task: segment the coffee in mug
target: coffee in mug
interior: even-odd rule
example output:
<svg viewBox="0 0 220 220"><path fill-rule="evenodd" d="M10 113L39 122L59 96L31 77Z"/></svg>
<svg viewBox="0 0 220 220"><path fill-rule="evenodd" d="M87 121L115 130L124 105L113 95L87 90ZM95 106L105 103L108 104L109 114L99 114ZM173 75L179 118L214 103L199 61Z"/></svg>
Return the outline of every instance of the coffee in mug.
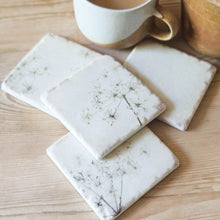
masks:
<svg viewBox="0 0 220 220"><path fill-rule="evenodd" d="M90 2L91 2L102 7L112 9L127 9L139 6L140 5L141 5L147 1L148 0L90 0Z"/></svg>
<svg viewBox="0 0 220 220"><path fill-rule="evenodd" d="M159 5L159 0L74 0L74 8L75 16L78 26L81 31L88 39L94 43L105 47L121 49L130 47L136 44L148 36L150 36L163 41L172 39L177 34L179 26L179 20L166 8ZM160 21L158 26L156 21Z"/></svg>

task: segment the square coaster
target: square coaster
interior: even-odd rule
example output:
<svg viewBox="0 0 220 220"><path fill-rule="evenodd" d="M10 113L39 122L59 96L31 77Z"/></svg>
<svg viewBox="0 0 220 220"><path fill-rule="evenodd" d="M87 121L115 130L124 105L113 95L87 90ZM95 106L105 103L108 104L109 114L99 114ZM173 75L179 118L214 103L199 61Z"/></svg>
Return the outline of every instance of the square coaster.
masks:
<svg viewBox="0 0 220 220"><path fill-rule="evenodd" d="M43 103L41 102L40 97L46 90L53 87L63 80L68 77L70 73L82 67L96 59L103 56L89 49L78 44L60 37L53 34L47 34L37 44L18 64L10 73L2 83L2 89L6 92L17 98L22 100L35 107L47 113L51 114Z"/></svg>
<svg viewBox="0 0 220 220"><path fill-rule="evenodd" d="M109 56L104 56L75 73L69 78L65 80L42 96L42 100L45 104L77 139L98 159L101 159L123 142L147 124L165 110L165 105L160 101L158 97L151 93L134 75L127 71L124 67Z"/></svg>
<svg viewBox="0 0 220 220"><path fill-rule="evenodd" d="M178 167L178 160L166 146L146 127L102 160L95 160L92 156L73 135L69 133L47 149L48 155L60 170L86 201L98 216L103 220L113 220L128 208L147 192L174 170Z"/></svg>
<svg viewBox="0 0 220 220"><path fill-rule="evenodd" d="M167 109L164 113L159 116L159 119L180 130L186 130L205 93L213 78L216 71L216 68L212 65L175 49L164 46L160 44L147 41L135 47L128 57L124 65L127 68L141 78L146 85L166 103Z"/></svg>

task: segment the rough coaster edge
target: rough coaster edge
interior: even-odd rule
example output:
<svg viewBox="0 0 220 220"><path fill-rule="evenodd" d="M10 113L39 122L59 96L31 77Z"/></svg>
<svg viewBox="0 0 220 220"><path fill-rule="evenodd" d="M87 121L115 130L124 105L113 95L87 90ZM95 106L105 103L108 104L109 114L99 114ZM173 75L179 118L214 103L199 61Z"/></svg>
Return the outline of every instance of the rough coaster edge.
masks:
<svg viewBox="0 0 220 220"><path fill-rule="evenodd" d="M104 55L104 56L98 59L96 59L85 66L73 72L69 77L65 79L55 86L47 91L41 96L41 100L46 107L55 115L56 115L58 120L77 138L79 142L81 142L88 151L98 160L102 159L110 153L124 142L124 141L120 140L116 141L116 143L110 148L104 152L100 154L99 154L95 151L92 150L91 147L87 141L85 141L83 136L79 133L77 131L63 116L59 114L55 108L52 106L48 100L49 94L53 91L57 89L61 85L72 78L73 77L77 75L77 73L87 68L88 68L88 66L93 64L93 62L107 58L115 62L128 72L130 74L137 78L141 83L149 92L150 94L155 96L158 100L160 102L158 112L157 112L153 115L151 120L147 121L147 120L144 121L142 126L141 126L136 130L131 131L128 135L126 139L126 140L133 136L136 133L166 110L166 106L164 102L159 98L159 96L154 93L144 84L142 82L136 75L125 67L112 57L108 55Z"/></svg>
<svg viewBox="0 0 220 220"><path fill-rule="evenodd" d="M119 215L115 216L112 220L116 219L118 217L122 214L138 201L141 198L153 188L163 180L174 171L179 167L180 163L178 159L175 155L169 148L169 147L165 145L163 141L162 141L156 136L154 132L153 132L148 128L149 130L162 145L170 152L173 158L174 164L173 168L168 170L161 178L140 196L135 200L129 204L127 208L120 213ZM73 134L71 134L70 132L65 135L52 144L50 147L48 147L46 151L48 156L54 164L58 169L64 176L75 189L81 196L84 200L84 202L86 202L95 214L101 219L102 219L102 217L98 215L98 214L87 201L86 199L81 192L78 191L77 186L74 181L70 177L67 172L63 171L63 170L59 164L56 159L52 159L51 155L53 155L53 152L52 154L51 150L55 145L59 143L68 136Z"/></svg>
<svg viewBox="0 0 220 220"><path fill-rule="evenodd" d="M152 44L150 43L157 45L177 51L178 53L182 53L190 57L199 61L207 64L211 66L210 67L211 76L207 84L207 86L204 90L199 100L199 101L195 107L191 117L190 116L186 123L187 124L181 124L181 126L178 126L178 124L171 122L170 122L165 119L158 117L157 119L165 123L170 126L175 128L181 131L186 131L188 128L196 112L210 85L217 71L217 67L211 63L209 63L209 62L196 57L186 52L169 46L159 43L153 41L149 41L147 42L145 41L134 47L127 57L123 64L123 65L131 71L136 77L136 75L140 75L139 72L127 61L132 58L131 57L141 45L142 44ZM155 94L159 97L160 99L159 95Z"/></svg>

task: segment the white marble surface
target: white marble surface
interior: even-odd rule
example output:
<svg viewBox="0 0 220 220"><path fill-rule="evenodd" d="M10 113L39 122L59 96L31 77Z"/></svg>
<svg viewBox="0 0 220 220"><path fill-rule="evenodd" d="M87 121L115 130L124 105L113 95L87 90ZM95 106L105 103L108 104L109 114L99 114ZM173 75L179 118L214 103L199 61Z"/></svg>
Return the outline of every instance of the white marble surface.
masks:
<svg viewBox="0 0 220 220"><path fill-rule="evenodd" d="M127 71L124 67L109 56L104 56L79 71L69 78L60 83L60 84L47 92L41 99L46 105L76 138L98 159L102 159L104 157L115 148L122 143L165 110L165 105L160 101L158 97L151 93L134 75Z"/></svg>
<svg viewBox="0 0 220 220"><path fill-rule="evenodd" d="M141 44L134 48L128 57L124 65L131 71L141 78L145 85L146 85L166 103L167 109L164 113L159 116L159 119L176 128L182 130L186 130L205 93L213 78L216 71L215 67L208 63L200 60L175 49L167 47L157 43L150 42L148 41Z"/></svg>
<svg viewBox="0 0 220 220"><path fill-rule="evenodd" d="M86 201L98 216L103 220L110 220L114 219L123 212L171 172L178 167L178 160L166 146L146 127L145 127L134 136L102 160L96 160L82 145L73 135L69 133L54 144L48 148L47 152L49 156L60 170Z"/></svg>
<svg viewBox="0 0 220 220"><path fill-rule="evenodd" d="M18 64L10 73L2 83L2 89L6 92L10 94L47 113L51 114L43 103L41 102L40 97L46 90L53 87L57 84L62 81L69 76L69 74L73 71L102 56L102 55L71 41L53 34L46 34L37 44Z"/></svg>

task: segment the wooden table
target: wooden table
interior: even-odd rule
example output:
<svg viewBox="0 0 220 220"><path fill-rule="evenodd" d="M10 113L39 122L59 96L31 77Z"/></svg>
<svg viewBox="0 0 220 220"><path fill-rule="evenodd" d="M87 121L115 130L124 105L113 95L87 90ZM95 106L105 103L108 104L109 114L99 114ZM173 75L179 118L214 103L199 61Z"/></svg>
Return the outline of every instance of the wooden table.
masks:
<svg viewBox="0 0 220 220"><path fill-rule="evenodd" d="M68 132L59 121L0 91L0 219L35 219L39 220L50 219L68 220L66 219L87 220L98 219L86 203L53 164L46 155L46 147ZM182 132L156 120L151 123L149 127L167 144L180 160L180 168L168 177L119 217L122 220L137 220L141 219L154 220L178 220L202 219L207 220L220 219L220 89L220 72L218 72L199 108L187 132ZM117 59L123 61L130 50L119 51L104 49L89 43L79 31L75 22L71 0L0 0L0 82L33 45L47 32L52 32L72 39L98 51L113 55ZM201 56L188 47L184 41L179 36L168 44L198 56ZM161 2L173 9L178 15L180 4L179 0L165 0ZM203 57L213 63L220 67L220 61Z"/></svg>

